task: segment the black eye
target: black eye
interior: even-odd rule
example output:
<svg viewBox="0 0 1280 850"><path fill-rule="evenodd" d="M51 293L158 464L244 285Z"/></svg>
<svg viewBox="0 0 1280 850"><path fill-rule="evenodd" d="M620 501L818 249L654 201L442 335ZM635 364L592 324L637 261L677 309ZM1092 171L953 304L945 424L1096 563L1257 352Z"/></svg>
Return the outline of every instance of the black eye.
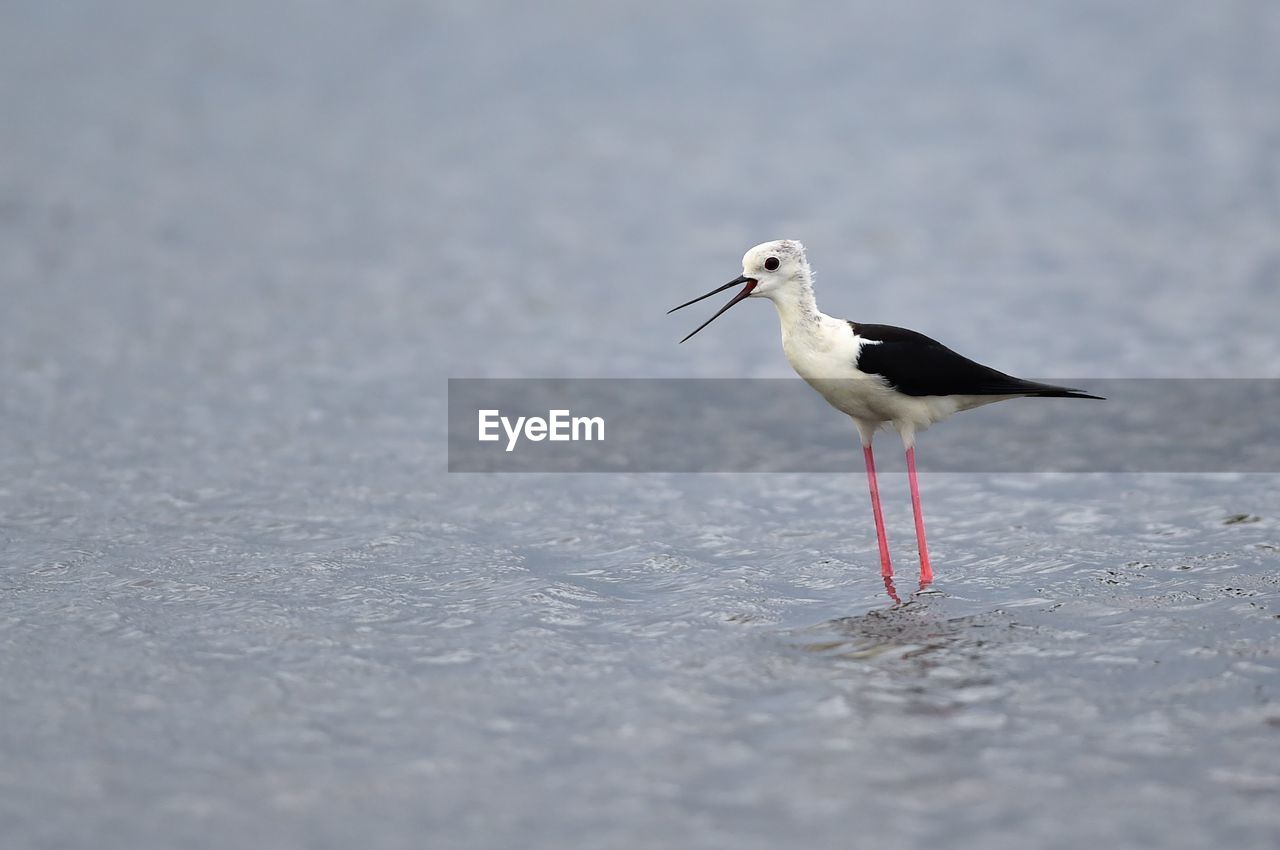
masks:
<svg viewBox="0 0 1280 850"><path fill-rule="evenodd" d="M765 260L764 266L767 270L771 271L775 270L779 267L780 263L779 259L776 257L770 257Z"/></svg>

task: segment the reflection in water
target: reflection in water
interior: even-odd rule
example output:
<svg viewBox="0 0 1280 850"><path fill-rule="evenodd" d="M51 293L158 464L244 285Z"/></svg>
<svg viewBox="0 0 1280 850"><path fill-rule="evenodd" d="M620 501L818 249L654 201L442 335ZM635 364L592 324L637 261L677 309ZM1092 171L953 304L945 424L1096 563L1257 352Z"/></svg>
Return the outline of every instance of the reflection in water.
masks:
<svg viewBox="0 0 1280 850"><path fill-rule="evenodd" d="M886 592L896 606L901 604L901 600L897 592L892 576L883 576L883 579Z"/></svg>
<svg viewBox="0 0 1280 850"><path fill-rule="evenodd" d="M851 702L870 716L890 705L894 714L957 718L969 729L972 720L1001 725L1004 712L1001 707L991 711L993 701L1002 701L1005 693L992 669L991 652L1015 626L1003 611L947 617L935 602L935 594L922 594L923 586L904 603L854 616L833 619L793 634L792 647L835 663L838 670L855 675L849 683ZM891 581L886 581L886 590L896 598Z"/></svg>
<svg viewBox="0 0 1280 850"><path fill-rule="evenodd" d="M893 578L890 574L889 576L882 576L886 592L895 605L901 605L902 601L897 591ZM920 582L912 598L926 591L932 582L928 579Z"/></svg>

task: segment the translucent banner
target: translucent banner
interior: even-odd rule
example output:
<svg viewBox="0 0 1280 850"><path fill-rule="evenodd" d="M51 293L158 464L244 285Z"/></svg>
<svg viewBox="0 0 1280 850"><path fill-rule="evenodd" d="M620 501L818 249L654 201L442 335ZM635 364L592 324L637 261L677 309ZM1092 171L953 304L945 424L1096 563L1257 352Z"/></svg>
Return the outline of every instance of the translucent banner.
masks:
<svg viewBox="0 0 1280 850"><path fill-rule="evenodd" d="M854 424L798 379L737 380L639 379L453 379L449 380L448 467L451 472L844 472L862 468ZM1107 397L1105 401L1050 398L1017 398L959 413L917 436L917 459L922 470L936 472L1280 472L1280 381L1238 379L1072 379L1052 381ZM901 466L899 438L891 430L876 439L878 465L890 470Z"/></svg>

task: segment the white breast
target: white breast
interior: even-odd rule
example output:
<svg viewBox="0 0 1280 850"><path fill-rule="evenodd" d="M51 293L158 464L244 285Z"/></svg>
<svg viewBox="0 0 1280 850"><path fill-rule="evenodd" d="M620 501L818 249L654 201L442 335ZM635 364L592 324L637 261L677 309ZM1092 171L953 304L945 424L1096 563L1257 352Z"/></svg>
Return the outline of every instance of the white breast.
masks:
<svg viewBox="0 0 1280 850"><path fill-rule="evenodd" d="M816 322L783 331L783 350L792 368L834 407L851 416L870 422L884 421L890 418L886 405L893 394L879 377L862 372L856 368L859 350L866 341L854 335L848 323L822 315Z"/></svg>

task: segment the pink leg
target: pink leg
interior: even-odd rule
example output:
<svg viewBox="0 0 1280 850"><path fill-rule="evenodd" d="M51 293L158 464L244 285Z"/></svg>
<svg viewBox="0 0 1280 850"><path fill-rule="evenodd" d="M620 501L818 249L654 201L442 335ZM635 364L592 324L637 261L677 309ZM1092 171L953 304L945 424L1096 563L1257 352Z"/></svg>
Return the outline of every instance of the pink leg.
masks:
<svg viewBox="0 0 1280 850"><path fill-rule="evenodd" d="M918 483L914 450L914 445L906 450L906 456L912 504L913 508L920 563L920 581L922 586L930 583L933 579L928 553Z"/></svg>
<svg viewBox="0 0 1280 850"><path fill-rule="evenodd" d="M881 506L875 469L872 449L870 445L864 445L864 456L875 523L881 562L881 576L888 578L893 575Z"/></svg>

